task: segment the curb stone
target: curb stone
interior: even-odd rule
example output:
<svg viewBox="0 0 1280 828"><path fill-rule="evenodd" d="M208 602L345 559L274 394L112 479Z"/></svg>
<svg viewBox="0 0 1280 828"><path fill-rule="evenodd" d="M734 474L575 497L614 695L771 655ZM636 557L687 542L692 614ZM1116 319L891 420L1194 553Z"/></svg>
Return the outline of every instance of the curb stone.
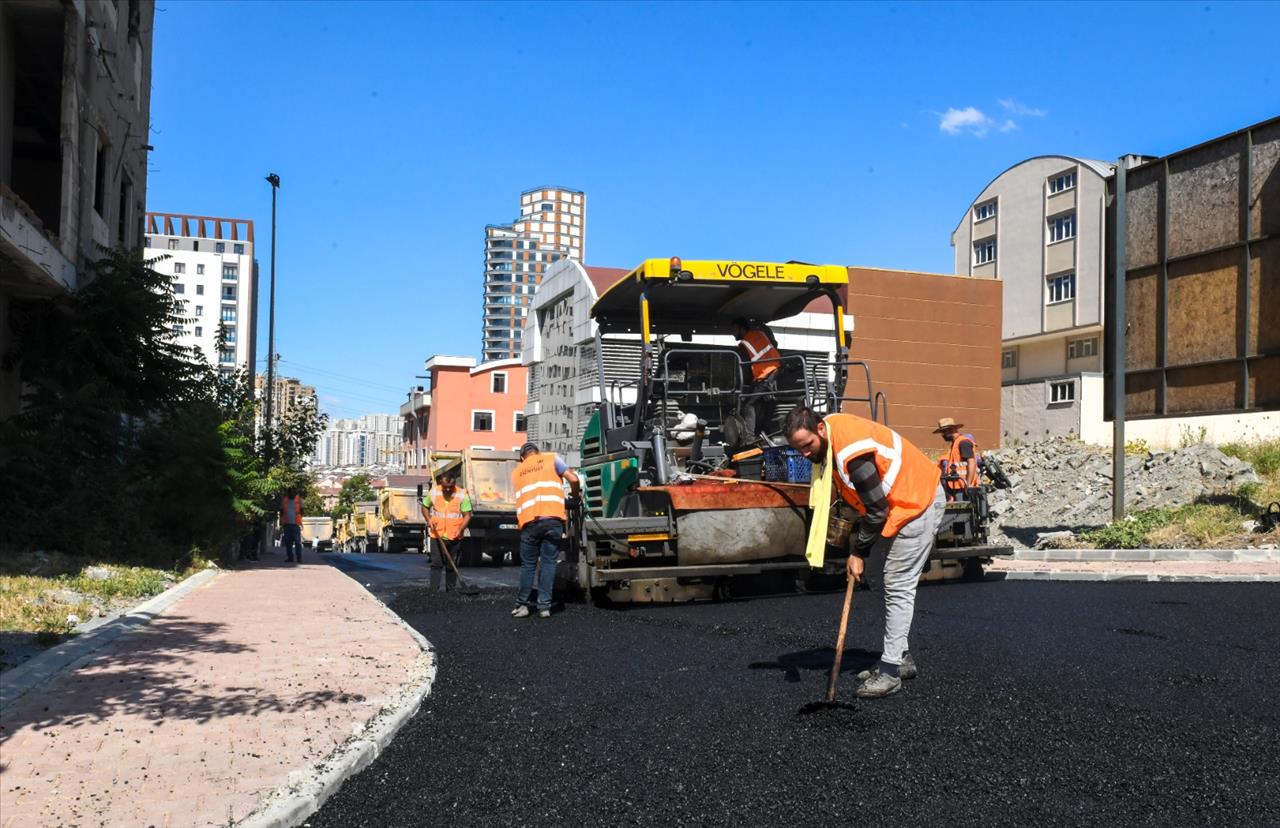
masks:
<svg viewBox="0 0 1280 828"><path fill-rule="evenodd" d="M433 687L437 672L435 651L429 641L356 580L349 580L362 589L418 643L421 652L413 667L413 678L390 699L378 713L324 759L290 775L290 780L266 796L252 812L233 824L247 828L295 828L320 809L323 804L348 779L368 767L389 744L398 731L415 715Z"/></svg>
<svg viewBox="0 0 1280 828"><path fill-rule="evenodd" d="M1161 562L1172 561L1237 562L1259 562L1280 561L1280 549L1256 548L1222 549L1152 549L1148 548L1127 550L1097 549L1093 548L1079 549L1038 549L1016 550L1012 560L1054 562L1075 561Z"/></svg>
<svg viewBox="0 0 1280 828"><path fill-rule="evenodd" d="M34 689L62 672L78 668L92 658L97 652L123 635L151 622L155 617L193 591L222 573L222 569L206 569L189 577L167 590L149 599L121 616L97 626L77 637L63 642L0 674L0 711L6 708Z"/></svg>
<svg viewBox="0 0 1280 828"><path fill-rule="evenodd" d="M1280 575L1239 574L1235 575L1203 575L1172 573L1096 572L1054 570L1022 571L1002 570L988 574L1003 576L1003 580L1052 581L1134 582L1209 582L1222 583L1267 582L1280 583Z"/></svg>

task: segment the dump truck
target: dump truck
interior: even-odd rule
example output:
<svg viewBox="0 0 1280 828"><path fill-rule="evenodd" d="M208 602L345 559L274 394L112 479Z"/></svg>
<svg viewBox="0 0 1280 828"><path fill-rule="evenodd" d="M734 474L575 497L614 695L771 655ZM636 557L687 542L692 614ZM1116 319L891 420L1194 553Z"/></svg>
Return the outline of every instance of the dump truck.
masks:
<svg viewBox="0 0 1280 828"><path fill-rule="evenodd" d="M311 547L321 551L330 551L333 547L334 529L332 520L326 516L308 517L304 516L301 529L302 544L306 547Z"/></svg>
<svg viewBox="0 0 1280 828"><path fill-rule="evenodd" d="M476 449L462 451L434 451L430 454L434 478L446 473L455 474L458 485L468 492L472 506L472 518L456 552L460 565L473 566L480 565L485 555L496 566L508 559L518 564L519 534L512 477L519 460L519 452Z"/></svg>
<svg viewBox="0 0 1280 828"><path fill-rule="evenodd" d="M380 551L380 533L381 521L378 513L379 509L379 501L359 501L354 506L351 516L352 523L351 534L351 551L363 553Z"/></svg>
<svg viewBox="0 0 1280 828"><path fill-rule="evenodd" d="M350 552L351 527L350 514L335 520L334 546L340 552Z"/></svg>
<svg viewBox="0 0 1280 828"><path fill-rule="evenodd" d="M888 404L883 393L874 392L869 365L849 358L840 290L849 284L847 268L791 262L688 261L648 259L601 295L590 312L597 323L597 355L611 338L641 339L637 381L629 388L606 384L603 363L598 360L600 406L590 418L581 441L583 508L571 517L568 548L557 579L600 600L645 602L690 600L728 595L731 578L777 574L807 584L814 576L842 574L849 548L829 550L823 570L811 572L804 553L810 523L808 462L788 450L780 432L784 413L801 403L822 414L863 406L872 419L888 424ZM817 301L832 310L831 361L819 367L806 362L802 354L780 354L776 392L752 391L749 366L734 347L692 343L693 334L723 334L739 316L767 323L800 313ZM983 546L948 545L944 559L989 561L1000 549ZM766 395L772 411L757 434L746 433L744 408Z"/></svg>
<svg viewBox="0 0 1280 828"><path fill-rule="evenodd" d="M379 494L378 509L380 520L380 549L386 552L403 552L411 548L423 552L426 523L421 511L416 489L392 487L384 487Z"/></svg>

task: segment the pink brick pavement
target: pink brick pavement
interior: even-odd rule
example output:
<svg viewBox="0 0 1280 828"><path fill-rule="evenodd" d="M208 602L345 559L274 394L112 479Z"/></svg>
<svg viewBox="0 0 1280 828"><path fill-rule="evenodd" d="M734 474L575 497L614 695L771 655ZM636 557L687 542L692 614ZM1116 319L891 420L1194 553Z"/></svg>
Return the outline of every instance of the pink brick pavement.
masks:
<svg viewBox="0 0 1280 828"><path fill-rule="evenodd" d="M226 572L188 595L144 627L117 639L78 669L64 673L18 700L0 715L0 828L35 826L220 826L244 817L294 772L319 762L380 711L386 701L420 673L423 655L416 640L370 595L336 569L317 563L293 567L265 564L252 569Z"/></svg>

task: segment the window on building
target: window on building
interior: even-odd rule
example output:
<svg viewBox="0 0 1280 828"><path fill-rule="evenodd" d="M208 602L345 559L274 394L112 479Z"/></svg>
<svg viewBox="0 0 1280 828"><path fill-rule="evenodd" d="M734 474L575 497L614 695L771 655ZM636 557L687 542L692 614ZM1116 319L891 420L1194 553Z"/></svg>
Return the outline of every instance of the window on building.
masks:
<svg viewBox="0 0 1280 828"><path fill-rule="evenodd" d="M180 283L174 283L173 289L175 294L185 294L185 286Z"/></svg>
<svg viewBox="0 0 1280 828"><path fill-rule="evenodd" d="M128 237L130 223L129 218L132 190L132 182L127 174L122 174L120 190L118 196L117 219L117 240L120 245L128 247L130 241Z"/></svg>
<svg viewBox="0 0 1280 828"><path fill-rule="evenodd" d="M1046 301L1049 304L1071 300L1074 296L1075 279L1074 272L1048 278Z"/></svg>
<svg viewBox="0 0 1280 828"><path fill-rule="evenodd" d="M229 349L221 349L219 353L219 360L220 364L230 364L234 363L235 359L234 351Z"/></svg>
<svg viewBox="0 0 1280 828"><path fill-rule="evenodd" d="M1075 216L1073 212L1048 219L1049 243L1067 240L1075 237Z"/></svg>
<svg viewBox="0 0 1280 828"><path fill-rule="evenodd" d="M203 275L205 266L202 264L197 264L196 271L197 275Z"/></svg>
<svg viewBox="0 0 1280 828"><path fill-rule="evenodd" d="M220 320L226 322L235 322L237 319L237 309L234 307L224 307L221 310Z"/></svg>
<svg viewBox="0 0 1280 828"><path fill-rule="evenodd" d="M545 203L545 202L541 204L541 212L551 212L553 209L553 205L550 203Z"/></svg>
<svg viewBox="0 0 1280 828"><path fill-rule="evenodd" d="M196 284L196 295L204 295L204 286L201 284Z"/></svg>
<svg viewBox="0 0 1280 828"><path fill-rule="evenodd" d="M994 261L996 257L996 239L988 239L974 244L974 261L975 265L983 265Z"/></svg>
<svg viewBox="0 0 1280 828"><path fill-rule="evenodd" d="M527 426L526 415L522 412L515 412L513 430L516 432L527 432Z"/></svg>
<svg viewBox="0 0 1280 828"><path fill-rule="evenodd" d="M1016 349L1011 349L1002 351L1001 366L1004 369L1011 369L1017 367L1017 353Z"/></svg>
<svg viewBox="0 0 1280 828"><path fill-rule="evenodd" d="M996 202L993 200L976 206L974 209L974 221L980 221L996 216Z"/></svg>
<svg viewBox="0 0 1280 828"><path fill-rule="evenodd" d="M238 243L233 246L234 253L238 255L243 255L245 252L245 245L242 243Z"/></svg>
<svg viewBox="0 0 1280 828"><path fill-rule="evenodd" d="M203 305L195 305L195 315L200 317L203 313Z"/></svg>
<svg viewBox="0 0 1280 828"><path fill-rule="evenodd" d="M1074 359L1097 356L1098 351L1098 338L1095 337L1068 340L1068 359Z"/></svg>
<svg viewBox="0 0 1280 828"><path fill-rule="evenodd" d="M203 330L201 326L194 326L194 335L197 337L201 337L203 334Z"/></svg>
<svg viewBox="0 0 1280 828"><path fill-rule="evenodd" d="M232 264L224 264L222 270L223 278L238 278L238 265Z"/></svg>
<svg viewBox="0 0 1280 828"><path fill-rule="evenodd" d="M149 249L152 245L152 241L150 237L146 237L144 240L144 247Z"/></svg>
<svg viewBox="0 0 1280 828"><path fill-rule="evenodd" d="M1050 403L1062 403L1075 401L1075 386L1074 381L1069 381L1055 382L1050 383Z"/></svg>
<svg viewBox="0 0 1280 828"><path fill-rule="evenodd" d="M478 432L494 431L494 411L472 410L472 430Z"/></svg>
<svg viewBox="0 0 1280 828"><path fill-rule="evenodd" d="M215 242L215 253L225 253L225 242Z"/></svg>
<svg viewBox="0 0 1280 828"><path fill-rule="evenodd" d="M237 290L235 286L223 286L222 297L225 300L233 300L237 298Z"/></svg>
<svg viewBox="0 0 1280 828"><path fill-rule="evenodd" d="M1073 171L1056 176L1049 179L1049 190L1051 194L1061 192L1075 187L1075 175Z"/></svg>
<svg viewBox="0 0 1280 828"><path fill-rule="evenodd" d="M173 268L174 270L174 274L185 274L185 263L178 262L174 264Z"/></svg>
<svg viewBox="0 0 1280 828"><path fill-rule="evenodd" d="M194 252L199 252L200 248L200 244L198 240L193 240L192 244L192 248Z"/></svg>
<svg viewBox="0 0 1280 828"><path fill-rule="evenodd" d="M507 389L507 374L504 372L494 372L491 376L491 392L497 394L505 394Z"/></svg>
<svg viewBox="0 0 1280 828"><path fill-rule="evenodd" d="M227 343L234 343L236 340L236 332L234 328L224 328L224 338Z"/></svg>
<svg viewBox="0 0 1280 828"><path fill-rule="evenodd" d="M94 187L93 196L93 209L100 217L105 219L105 209L107 174L107 146L104 139L100 137L95 159Z"/></svg>
<svg viewBox="0 0 1280 828"><path fill-rule="evenodd" d="M167 246L169 250L179 250L179 240L175 238L170 238L172 239L168 239Z"/></svg>

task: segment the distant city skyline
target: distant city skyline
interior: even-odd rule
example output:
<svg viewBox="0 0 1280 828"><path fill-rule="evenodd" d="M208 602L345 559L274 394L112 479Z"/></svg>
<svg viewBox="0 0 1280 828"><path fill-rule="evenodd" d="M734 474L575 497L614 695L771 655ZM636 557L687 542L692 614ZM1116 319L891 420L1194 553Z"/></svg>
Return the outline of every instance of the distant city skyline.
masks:
<svg viewBox="0 0 1280 828"><path fill-rule="evenodd" d="M1125 153L1161 155L1275 116L1280 55L1257 51L1240 74L1237 33L1280 29L1277 4L577 4L237 3L193 1L166 5L156 15L147 209L241 216L255 221L264 284L269 256L270 170L280 174L276 349L282 369L316 384L322 408L337 418L396 408L433 353L480 354L476 303L483 290L477 236L486 224L507 219L513 193L545 183L569 185L591 195L591 243L584 264L628 268L649 257L788 259L951 272L950 232L974 195L1004 170L1034 155L1057 154L1112 160ZM190 94L190 80L217 65L219 86L235 92L235 117L211 119L207 96ZM671 60L651 45L670 43L716 42L715 51ZM494 108L515 82L531 95L513 122ZM1001 46L979 56L965 32ZM265 317L259 326L258 369L265 368Z"/></svg>

